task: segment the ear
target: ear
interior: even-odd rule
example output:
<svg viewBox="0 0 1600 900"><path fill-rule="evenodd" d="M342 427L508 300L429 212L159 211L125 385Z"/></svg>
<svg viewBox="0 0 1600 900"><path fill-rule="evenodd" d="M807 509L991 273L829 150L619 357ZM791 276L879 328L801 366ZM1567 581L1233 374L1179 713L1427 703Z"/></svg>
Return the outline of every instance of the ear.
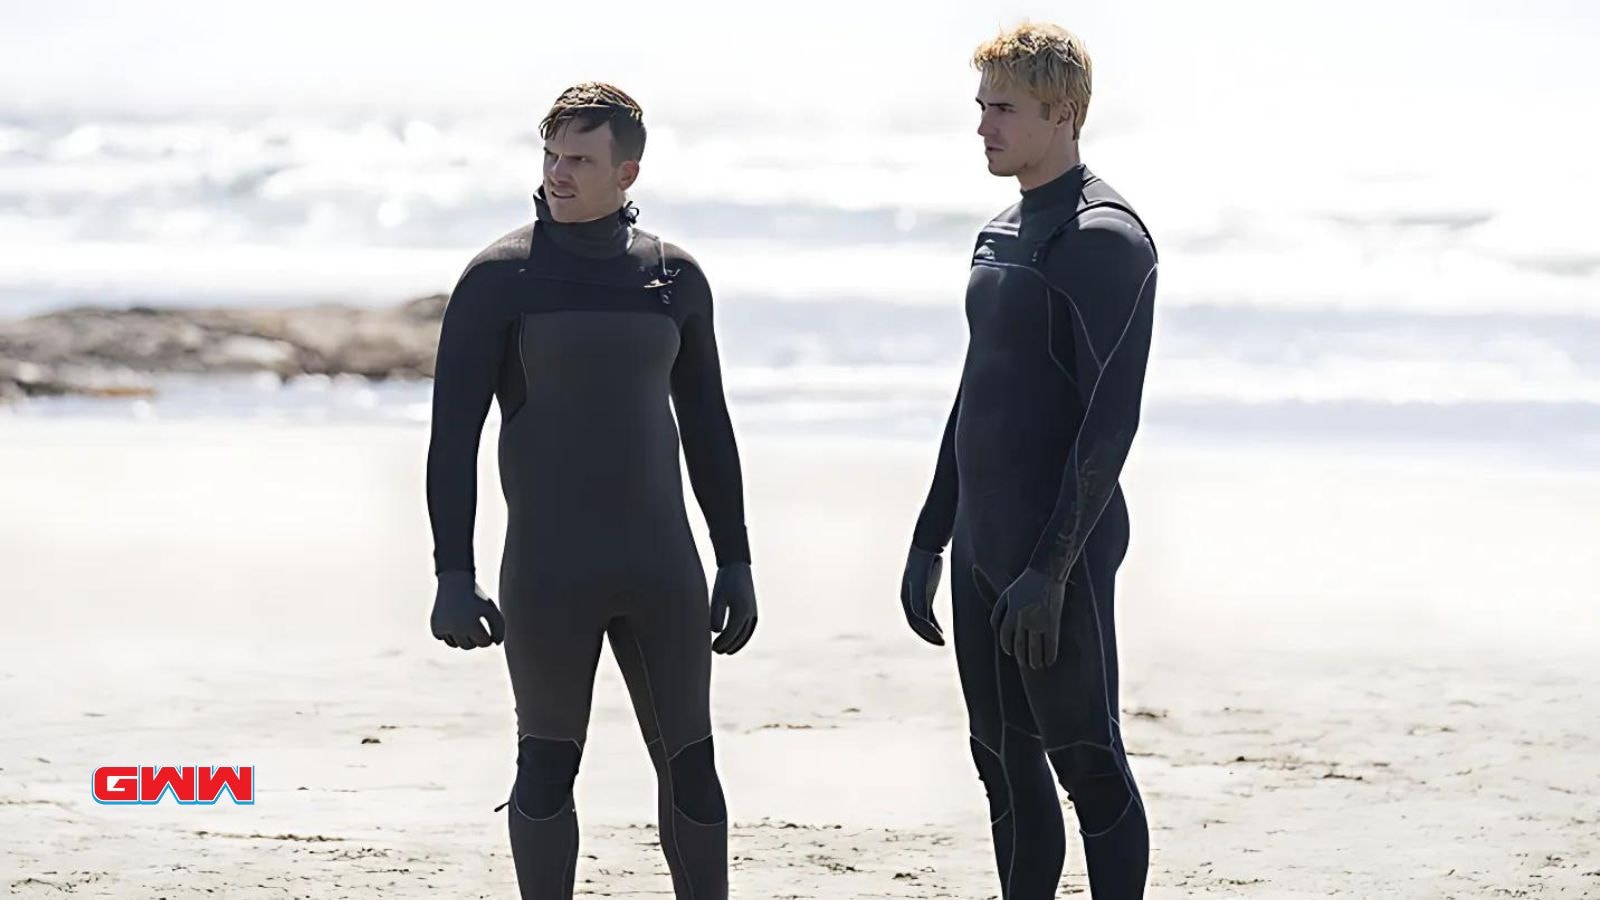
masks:
<svg viewBox="0 0 1600 900"><path fill-rule="evenodd" d="M640 165L638 161L629 160L623 162L619 168L619 188L625 191L637 180L640 170Z"/></svg>

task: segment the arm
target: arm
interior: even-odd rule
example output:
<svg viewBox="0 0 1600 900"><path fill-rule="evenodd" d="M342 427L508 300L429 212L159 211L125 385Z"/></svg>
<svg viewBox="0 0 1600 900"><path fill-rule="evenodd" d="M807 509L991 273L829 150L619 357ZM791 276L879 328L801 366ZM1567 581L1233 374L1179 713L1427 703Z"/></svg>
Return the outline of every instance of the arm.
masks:
<svg viewBox="0 0 1600 900"><path fill-rule="evenodd" d="M1139 422L1142 391L1152 333L1156 267L1153 249L1140 229L1121 215L1106 215L1084 225L1070 254L1060 252L1061 265L1047 275L1071 303L1077 381L1084 394L1084 416L1066 463L1054 510L1036 545L1028 566L1058 584L1064 584L1088 537L1113 494Z"/></svg>
<svg viewBox="0 0 1600 900"><path fill-rule="evenodd" d="M718 567L751 562L744 516L741 466L734 433L725 398L713 322L711 291L702 271L687 255L681 262L676 295L689 309L683 325L680 350L671 375L671 393L691 484L708 526Z"/></svg>
<svg viewBox="0 0 1600 900"><path fill-rule="evenodd" d="M427 500L434 541L435 572L474 572L473 537L477 496L477 460L482 427L494 392L509 321L499 300L492 266L471 266L457 284L446 307L435 364L430 441L427 462Z"/></svg>
<svg viewBox="0 0 1600 900"><path fill-rule="evenodd" d="M914 548L936 555L941 553L951 539L958 497L958 478L954 444L961 399L959 387L944 430L933 480L915 527L912 543Z"/></svg>

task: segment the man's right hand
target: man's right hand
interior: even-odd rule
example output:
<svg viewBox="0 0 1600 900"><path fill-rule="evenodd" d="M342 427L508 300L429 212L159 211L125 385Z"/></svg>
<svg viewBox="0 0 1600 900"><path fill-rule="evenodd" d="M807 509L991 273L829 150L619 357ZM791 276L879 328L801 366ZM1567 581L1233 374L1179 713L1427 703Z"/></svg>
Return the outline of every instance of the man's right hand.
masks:
<svg viewBox="0 0 1600 900"><path fill-rule="evenodd" d="M430 620L433 635L449 646L464 649L473 649L502 643L504 635L504 620L498 607L478 587L471 572L452 571L439 574L435 601Z"/></svg>
<svg viewBox="0 0 1600 900"><path fill-rule="evenodd" d="M902 603L908 623L916 634L931 644L941 646L945 643L942 631L933 614L932 603L941 576L943 561L940 555L913 547L910 551L902 581L901 594Z"/></svg>

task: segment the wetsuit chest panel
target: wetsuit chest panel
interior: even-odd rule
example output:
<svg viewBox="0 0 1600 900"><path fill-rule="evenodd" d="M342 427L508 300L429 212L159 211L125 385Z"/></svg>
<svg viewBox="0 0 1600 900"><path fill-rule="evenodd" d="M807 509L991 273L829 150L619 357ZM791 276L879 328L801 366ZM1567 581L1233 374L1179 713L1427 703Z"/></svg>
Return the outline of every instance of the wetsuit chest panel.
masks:
<svg viewBox="0 0 1600 900"><path fill-rule="evenodd" d="M671 317L656 311L606 310L559 310L521 314L518 324L518 353L529 397L543 404L596 402L591 411L602 416L612 408L605 403L666 403L670 389L670 375L680 346L679 326Z"/></svg>
<svg viewBox="0 0 1600 900"><path fill-rule="evenodd" d="M542 327L570 328L565 325L541 326L540 317L559 313L584 314L636 314L663 321L675 332L681 329L683 310L663 300L660 289L646 286L660 283L654 274L629 255L581 271L572 259L534 260L507 271L501 298L509 323L496 391L506 422L518 415L526 401L529 378L528 366L562 351L560 339L531 355L524 343L527 334ZM603 330L589 336L589 341L636 341L631 329L623 328L614 333ZM581 369L556 369L564 377L577 377ZM678 351L674 341L670 352Z"/></svg>
<svg viewBox="0 0 1600 900"><path fill-rule="evenodd" d="M657 312L560 310L520 315L517 349L526 380L526 400L520 411L502 427L499 450L501 476L515 530L528 545L559 556L573 546L594 544L615 548L637 542L658 542L687 534L680 470L680 438L671 406L671 375L681 341L674 319Z"/></svg>
<svg viewBox="0 0 1600 900"><path fill-rule="evenodd" d="M1070 310L1029 263L1031 246L1018 238L1015 230L992 225L984 230L974 255L966 297L969 344L963 379L963 401L957 426L956 451L963 486L974 494L1001 489L1049 494L1058 482L1079 401L1073 379Z"/></svg>

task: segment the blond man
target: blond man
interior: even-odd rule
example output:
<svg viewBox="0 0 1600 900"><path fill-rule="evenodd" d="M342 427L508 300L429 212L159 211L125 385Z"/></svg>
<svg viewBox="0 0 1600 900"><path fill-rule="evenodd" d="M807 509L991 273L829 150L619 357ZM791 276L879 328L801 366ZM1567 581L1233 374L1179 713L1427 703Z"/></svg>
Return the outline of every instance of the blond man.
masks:
<svg viewBox="0 0 1600 900"><path fill-rule="evenodd" d="M1138 424L1152 325L1157 253L1148 232L1127 201L1081 162L1078 143L1091 97L1091 61L1080 39L1058 26L1027 23L981 45L972 60L979 73L979 131L991 174L1017 180L1022 198L982 228L974 248L966 296L969 348L928 496L917 522L902 586L902 601L910 627L929 643L944 644L943 632L930 609L945 546L953 540L951 574L956 655L970 723L970 746L989 804L1003 900L1054 898L1063 866L1066 834L1054 780L1070 795L1083 842L1092 896L1098 900L1142 897L1148 864L1148 825L1120 733L1113 600L1115 575L1128 546L1130 524L1118 478Z"/></svg>

